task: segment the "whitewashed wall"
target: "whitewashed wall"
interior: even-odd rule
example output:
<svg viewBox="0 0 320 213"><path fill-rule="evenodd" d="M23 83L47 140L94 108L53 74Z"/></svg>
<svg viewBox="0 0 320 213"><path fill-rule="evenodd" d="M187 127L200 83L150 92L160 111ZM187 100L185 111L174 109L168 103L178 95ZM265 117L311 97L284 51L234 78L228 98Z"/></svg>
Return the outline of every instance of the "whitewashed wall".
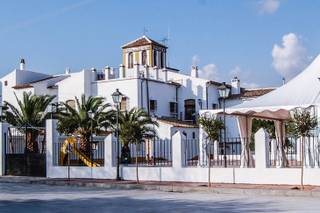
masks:
<svg viewBox="0 0 320 213"><path fill-rule="evenodd" d="M261 158L262 154L260 154L265 151L264 147L267 145L265 132L260 132L256 139L256 153L260 153L256 158L256 168L212 168L212 183L236 183L259 184L289 184L296 185L300 184L300 169L296 168L266 168L264 165L265 159ZM184 154L183 149L182 136L181 132L177 132L172 138L172 167L139 167L139 176L140 180L167 181L207 182L208 169L200 167L183 167L182 159ZM91 168L89 167L76 167L72 166L70 169L70 178L97 178L114 179L116 176L116 167L114 167L112 155L112 135L105 138L105 163L104 167ZM49 131L55 128L55 122L51 120L47 120L47 178L67 178L68 172L68 168L64 166L53 166L52 159L52 143L56 143L57 131ZM320 169L305 168L304 184L308 185L320 185ZM135 171L135 167L129 167L121 166L121 176L126 180L135 180L136 176Z"/></svg>

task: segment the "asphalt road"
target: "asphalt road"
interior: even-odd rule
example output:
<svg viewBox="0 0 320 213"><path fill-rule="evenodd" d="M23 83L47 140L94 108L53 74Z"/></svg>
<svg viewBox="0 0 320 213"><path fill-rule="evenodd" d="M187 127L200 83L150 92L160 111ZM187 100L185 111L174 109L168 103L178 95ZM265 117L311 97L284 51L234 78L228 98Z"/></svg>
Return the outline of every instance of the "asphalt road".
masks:
<svg viewBox="0 0 320 213"><path fill-rule="evenodd" d="M4 183L0 183L0 213L15 212L74 212L79 213L84 212L88 213L103 212L146 212L150 213L155 212L193 212L191 213L200 212L320 212L320 199L314 198L292 197L275 197L227 195L220 195L209 193L179 193L152 191L126 190L109 190L98 188L86 188L66 186L53 186Z"/></svg>

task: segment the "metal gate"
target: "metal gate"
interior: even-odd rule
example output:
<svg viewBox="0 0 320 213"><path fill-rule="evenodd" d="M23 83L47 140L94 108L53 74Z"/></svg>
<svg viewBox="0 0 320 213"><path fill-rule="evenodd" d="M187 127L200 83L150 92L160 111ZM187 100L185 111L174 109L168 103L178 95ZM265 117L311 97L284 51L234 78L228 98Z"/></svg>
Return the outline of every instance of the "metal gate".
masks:
<svg viewBox="0 0 320 213"><path fill-rule="evenodd" d="M28 126L24 127L9 127L5 135L5 175L24 176L31 176L46 177L46 152L45 154L46 147L45 132L45 128L41 127L31 127Z"/></svg>

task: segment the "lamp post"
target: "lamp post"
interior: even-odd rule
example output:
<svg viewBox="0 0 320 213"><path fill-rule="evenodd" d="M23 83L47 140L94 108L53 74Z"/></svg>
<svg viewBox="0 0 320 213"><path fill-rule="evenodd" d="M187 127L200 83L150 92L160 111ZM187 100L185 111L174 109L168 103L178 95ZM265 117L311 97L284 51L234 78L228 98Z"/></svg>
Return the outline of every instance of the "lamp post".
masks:
<svg viewBox="0 0 320 213"><path fill-rule="evenodd" d="M120 166L120 158L119 154L120 150L119 131L119 110L120 112L119 106L122 99L123 95L119 90L120 89L116 89L116 91L112 94L112 98L114 103L116 106L117 110L116 123L117 127L116 131L117 141L117 165L116 178L117 180L121 180L119 172Z"/></svg>
<svg viewBox="0 0 320 213"><path fill-rule="evenodd" d="M90 139L90 153L91 167L92 169L93 163L93 155L92 151L93 135L93 125L94 113L91 109L89 112L88 110L88 115L90 119L90 132L91 130Z"/></svg>
<svg viewBox="0 0 320 213"><path fill-rule="evenodd" d="M221 86L218 87L219 95L219 97L223 99L223 115L224 131L224 167L227 167L227 163L226 148L226 124L225 107L225 100L229 95L230 91L230 87L229 89L224 81Z"/></svg>

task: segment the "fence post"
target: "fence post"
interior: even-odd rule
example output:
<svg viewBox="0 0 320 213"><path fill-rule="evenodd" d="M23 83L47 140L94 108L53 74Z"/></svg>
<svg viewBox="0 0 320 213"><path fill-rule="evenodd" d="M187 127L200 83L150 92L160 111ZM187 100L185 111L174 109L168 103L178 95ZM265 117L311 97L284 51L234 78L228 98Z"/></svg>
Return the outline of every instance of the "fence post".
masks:
<svg viewBox="0 0 320 213"><path fill-rule="evenodd" d="M261 128L256 132L255 136L254 134L255 142L255 168L267 168L269 164L269 135L265 129Z"/></svg>
<svg viewBox="0 0 320 213"><path fill-rule="evenodd" d="M46 176L49 177L50 177L51 168L53 167L53 144L57 142L59 134L57 130L56 131L57 125L57 120L53 119L49 119L47 120L46 121Z"/></svg>
<svg viewBox="0 0 320 213"><path fill-rule="evenodd" d="M1 143L0 148L0 155L1 153L0 162L0 174L1 176L5 175L5 145L7 137L8 137L7 132L9 125L10 124L1 122L0 125L0 129L1 133L0 138Z"/></svg>
<svg viewBox="0 0 320 213"><path fill-rule="evenodd" d="M205 131L200 127L199 130L199 155L198 164L199 164L198 166L206 165L208 162L208 158L207 151L206 146L207 148L207 144L205 139L206 135Z"/></svg>
<svg viewBox="0 0 320 213"><path fill-rule="evenodd" d="M184 144L182 140L183 137L181 131L177 131L172 137L172 167L175 168L181 168L183 165L183 159L185 158L184 154L185 156L184 148Z"/></svg>

